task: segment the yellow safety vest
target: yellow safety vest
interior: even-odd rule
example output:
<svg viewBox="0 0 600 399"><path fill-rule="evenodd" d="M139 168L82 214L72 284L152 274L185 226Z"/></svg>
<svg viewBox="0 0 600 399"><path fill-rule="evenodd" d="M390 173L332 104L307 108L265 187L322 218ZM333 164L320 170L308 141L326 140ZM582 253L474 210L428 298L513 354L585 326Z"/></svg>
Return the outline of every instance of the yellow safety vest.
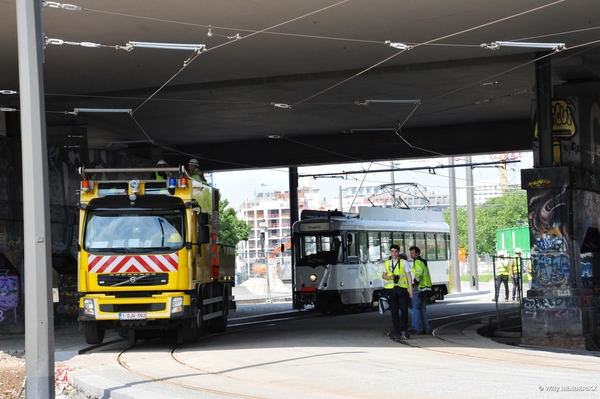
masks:
<svg viewBox="0 0 600 399"><path fill-rule="evenodd" d="M512 271L513 275L521 275L522 273L522 262L521 258L517 258L511 261L512 265Z"/></svg>
<svg viewBox="0 0 600 399"><path fill-rule="evenodd" d="M391 266L391 259L387 259L384 264L386 272L388 276L395 275L399 276L398 283L394 283L393 280L385 280L386 282L384 288L387 289L391 289L395 287L393 286L398 286L403 288L408 289L408 282L404 268L404 264L402 259L398 259L398 261L395 265L393 272Z"/></svg>
<svg viewBox="0 0 600 399"><path fill-rule="evenodd" d="M508 262L504 259L500 259L499 264L497 271L497 275L500 276L506 275L507 277L509 274L509 267Z"/></svg>

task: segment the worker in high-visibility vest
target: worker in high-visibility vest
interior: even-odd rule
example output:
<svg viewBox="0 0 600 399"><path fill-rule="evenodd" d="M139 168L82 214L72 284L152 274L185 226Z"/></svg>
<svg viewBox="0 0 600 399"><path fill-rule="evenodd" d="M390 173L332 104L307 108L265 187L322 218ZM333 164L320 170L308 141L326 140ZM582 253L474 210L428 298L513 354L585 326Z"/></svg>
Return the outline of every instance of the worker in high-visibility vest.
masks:
<svg viewBox="0 0 600 399"><path fill-rule="evenodd" d="M392 320L394 328L394 339L398 341L402 339L409 339L410 335L408 331L408 316L409 300L413 298L413 293L411 268L407 261L400 258L400 249L398 245L394 244L390 246L390 258L384 262L385 271L382 273L382 277L385 282L385 294L387 298L392 316Z"/></svg>
<svg viewBox="0 0 600 399"><path fill-rule="evenodd" d="M166 172L155 171L151 173L150 179L157 180L167 180L169 176ZM159 168L164 168L168 167L168 163L164 160L162 159L158 161L156 166Z"/></svg>
<svg viewBox="0 0 600 399"><path fill-rule="evenodd" d="M204 172L200 169L199 168L199 162L196 158L192 158L188 163L186 168L187 172L190 177L191 178L196 181L204 184L208 184L204 176Z"/></svg>
<svg viewBox="0 0 600 399"><path fill-rule="evenodd" d="M432 284L430 275L426 260L420 256L421 252L419 247L412 245L409 249L411 258L413 259L412 273L415 293L413 297L412 318L412 328L416 333L425 334L430 334L430 325L428 320L427 307L427 301L432 291Z"/></svg>
<svg viewBox="0 0 600 399"><path fill-rule="evenodd" d="M491 300L497 302L498 300L501 285L504 284L505 300L508 301L509 299L508 279L510 274L509 269L509 263L507 259L505 259L505 255L504 251L499 253L499 258L497 263L495 281L495 298Z"/></svg>
<svg viewBox="0 0 600 399"><path fill-rule="evenodd" d="M514 253L514 259L511 259L509 269L513 285L512 290L512 301L520 300L522 296L522 280L523 266L521 258L521 248L515 248Z"/></svg>

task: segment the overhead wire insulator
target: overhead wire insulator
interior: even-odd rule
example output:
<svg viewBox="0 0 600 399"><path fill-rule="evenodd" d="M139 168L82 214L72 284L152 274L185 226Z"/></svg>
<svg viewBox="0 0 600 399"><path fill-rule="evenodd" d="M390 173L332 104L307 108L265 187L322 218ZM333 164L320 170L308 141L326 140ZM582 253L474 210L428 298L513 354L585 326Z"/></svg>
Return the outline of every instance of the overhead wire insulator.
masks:
<svg viewBox="0 0 600 399"><path fill-rule="evenodd" d="M401 50L409 50L413 48L413 46L407 45L402 43L392 42L388 40L384 42L385 45Z"/></svg>
<svg viewBox="0 0 600 399"><path fill-rule="evenodd" d="M64 4L52 1L43 1L43 7L58 8L66 10L72 10L70 11L77 10L82 10L82 8L78 6L71 4Z"/></svg>

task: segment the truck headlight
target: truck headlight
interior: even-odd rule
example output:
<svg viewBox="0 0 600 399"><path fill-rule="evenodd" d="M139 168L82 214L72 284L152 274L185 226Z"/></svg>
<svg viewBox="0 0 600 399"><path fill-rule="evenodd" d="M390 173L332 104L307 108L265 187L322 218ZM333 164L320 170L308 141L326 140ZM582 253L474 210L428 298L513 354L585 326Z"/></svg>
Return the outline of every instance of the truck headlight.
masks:
<svg viewBox="0 0 600 399"><path fill-rule="evenodd" d="M84 314L87 315L94 316L95 314L95 307L94 300L92 299L84 299L83 308L84 306Z"/></svg>
<svg viewBox="0 0 600 399"><path fill-rule="evenodd" d="M171 313L175 313L182 312L183 310L183 297L174 297L172 298L171 307Z"/></svg>

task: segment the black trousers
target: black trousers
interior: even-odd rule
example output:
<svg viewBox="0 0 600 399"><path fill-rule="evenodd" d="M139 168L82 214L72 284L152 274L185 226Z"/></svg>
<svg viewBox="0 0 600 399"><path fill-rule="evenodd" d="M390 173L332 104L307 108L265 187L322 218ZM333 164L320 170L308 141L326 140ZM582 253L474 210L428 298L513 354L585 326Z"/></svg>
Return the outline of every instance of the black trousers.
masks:
<svg viewBox="0 0 600 399"><path fill-rule="evenodd" d="M513 300L515 298L515 294L517 294L516 297L521 298L521 287L522 283L521 280L522 276L519 274L520 275L515 274L512 281L513 282L512 295Z"/></svg>
<svg viewBox="0 0 600 399"><path fill-rule="evenodd" d="M388 290L388 302L390 306L391 315L395 333L408 332L408 321L409 295L407 289L395 286L393 290Z"/></svg>
<svg viewBox="0 0 600 399"><path fill-rule="evenodd" d="M497 300L499 296L500 288L501 284L504 284L505 295L505 299L508 300L509 296L508 279L508 275L501 275L496 277L495 282L495 299Z"/></svg>

